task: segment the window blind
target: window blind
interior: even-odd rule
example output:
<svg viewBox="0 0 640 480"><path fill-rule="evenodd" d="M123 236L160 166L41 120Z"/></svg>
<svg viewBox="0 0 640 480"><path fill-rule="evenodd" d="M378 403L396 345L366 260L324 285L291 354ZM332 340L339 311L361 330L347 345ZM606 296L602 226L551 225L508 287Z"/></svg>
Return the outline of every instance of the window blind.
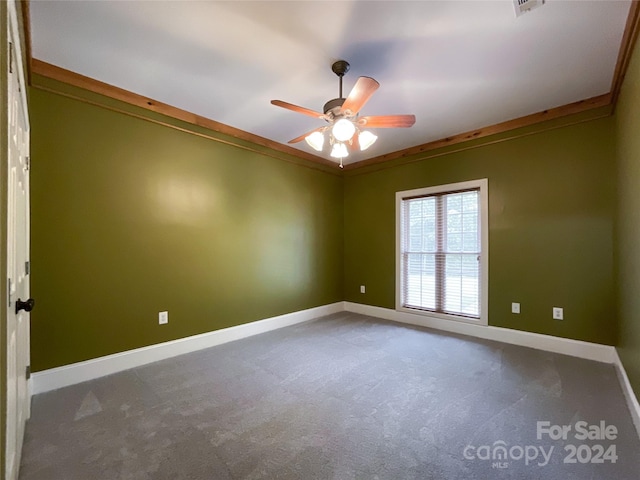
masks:
<svg viewBox="0 0 640 480"><path fill-rule="evenodd" d="M481 252L479 189L441 193L402 200L401 217L402 303L404 307L476 318L480 318Z"/></svg>

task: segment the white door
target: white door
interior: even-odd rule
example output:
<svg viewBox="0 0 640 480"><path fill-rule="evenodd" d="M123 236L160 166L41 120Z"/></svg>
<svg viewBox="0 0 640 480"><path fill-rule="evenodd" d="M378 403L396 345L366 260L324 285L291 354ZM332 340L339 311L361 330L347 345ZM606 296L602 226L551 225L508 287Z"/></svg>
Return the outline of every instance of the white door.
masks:
<svg viewBox="0 0 640 480"><path fill-rule="evenodd" d="M26 100L26 93L19 42L17 17L14 0L8 3L8 43L10 51L8 57L10 62L7 86L8 90L8 179L7 271L9 296L7 300L7 347L6 351L7 379L6 394L6 480L13 480L17 479L25 425L30 413L30 395L27 376L27 370L29 363L29 312L33 306L33 301L29 300L29 170L29 124Z"/></svg>

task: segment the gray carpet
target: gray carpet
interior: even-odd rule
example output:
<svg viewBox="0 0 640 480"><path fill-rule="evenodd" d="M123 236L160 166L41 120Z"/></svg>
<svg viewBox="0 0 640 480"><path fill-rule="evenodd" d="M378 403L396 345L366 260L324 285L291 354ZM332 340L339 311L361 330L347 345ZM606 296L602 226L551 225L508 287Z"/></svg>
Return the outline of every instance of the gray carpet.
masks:
<svg viewBox="0 0 640 480"><path fill-rule="evenodd" d="M613 366L540 351L395 324L356 314L342 313L142 367L34 397L32 417L27 426L20 480L117 480L337 479L445 479L628 480L640 478L640 445ZM577 440L582 421L598 426L602 420L617 429L616 439L595 440ZM566 439L537 438L537 422L571 426Z"/></svg>

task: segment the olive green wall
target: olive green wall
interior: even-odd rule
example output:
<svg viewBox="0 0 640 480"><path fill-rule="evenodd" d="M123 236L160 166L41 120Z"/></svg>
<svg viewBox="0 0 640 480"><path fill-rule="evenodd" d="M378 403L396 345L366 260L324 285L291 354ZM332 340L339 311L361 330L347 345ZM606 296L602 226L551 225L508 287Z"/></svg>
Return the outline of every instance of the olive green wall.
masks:
<svg viewBox="0 0 640 480"><path fill-rule="evenodd" d="M640 48L636 45L621 91L615 116L617 145L618 175L617 189L618 197L616 246L617 258L618 299L620 328L618 351L636 394L640 394L640 213Z"/></svg>
<svg viewBox="0 0 640 480"><path fill-rule="evenodd" d="M277 159L267 153L253 152L35 88L30 89L32 132L31 204L32 212L32 294L38 304L32 314L32 369L36 371L343 300L343 181L337 170L332 173ZM158 326L158 311L169 310L169 324Z"/></svg>
<svg viewBox="0 0 640 480"><path fill-rule="evenodd" d="M607 344L615 343L616 323L613 277L614 150L612 117L608 117L453 153L434 152L432 158L361 173L357 170L345 178L345 296L347 301L395 309L395 192L422 187L483 178L489 180L489 325L497 326ZM552 320L553 306L564 307L564 321ZM511 315L511 302L521 302L521 315ZM359 285L366 285L366 294L359 293Z"/></svg>
<svg viewBox="0 0 640 480"><path fill-rule="evenodd" d="M614 120L606 109L433 152L424 160L416 157L346 172L343 179L337 171L307 164L299 159L275 159L274 151L248 151L240 140L236 147L111 110L116 109L170 123L168 119L36 76L31 93L32 141L32 292L38 303L32 317L32 367L36 371L341 300L395 308L395 191L480 178L489 178L490 251L489 324L606 344L615 343L617 326L613 270L613 220L615 207ZM157 325L157 312L168 309L171 322L165 326ZM551 307L563 306L566 320L552 321ZM521 302L522 314L510 314L511 301ZM103 108L64 95L78 96L109 107ZM361 284L367 285L367 294L358 293ZM589 115L605 117L589 121Z"/></svg>

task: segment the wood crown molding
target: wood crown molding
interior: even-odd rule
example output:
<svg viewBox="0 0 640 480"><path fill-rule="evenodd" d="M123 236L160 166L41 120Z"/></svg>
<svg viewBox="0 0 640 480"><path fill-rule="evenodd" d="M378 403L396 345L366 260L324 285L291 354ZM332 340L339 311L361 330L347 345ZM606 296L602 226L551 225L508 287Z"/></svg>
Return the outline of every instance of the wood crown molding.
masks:
<svg viewBox="0 0 640 480"><path fill-rule="evenodd" d="M344 170L354 170L368 166L403 158L441 148L510 131L516 129L610 105L615 107L626 72L640 29L640 0L632 0L609 93L496 124L401 150L344 166ZM23 10L28 59L27 66L30 77L31 72L154 112L239 139L246 141L306 160L337 168L336 163L322 157L305 152L224 124L93 79L32 58L29 13L29 0L23 2Z"/></svg>
<svg viewBox="0 0 640 480"><path fill-rule="evenodd" d="M612 103L615 108L626 73L637 39L640 28L640 2L637 0L633 0L631 5L622 39L617 61L611 86Z"/></svg>
<svg viewBox="0 0 640 480"><path fill-rule="evenodd" d="M352 170L407 157L481 138L510 131L520 128L534 125L545 121L559 118L606 106L611 104L611 94L606 94L550 109L489 126L412 147L402 150L382 155L352 164L345 165L345 170Z"/></svg>
<svg viewBox="0 0 640 480"><path fill-rule="evenodd" d="M281 144L265 138L181 109L129 91L56 66L37 59L31 58L31 69L33 73L113 99L185 122L189 124L205 128L237 139L242 140L302 159L318 163L335 168L340 168L336 163L318 156Z"/></svg>

